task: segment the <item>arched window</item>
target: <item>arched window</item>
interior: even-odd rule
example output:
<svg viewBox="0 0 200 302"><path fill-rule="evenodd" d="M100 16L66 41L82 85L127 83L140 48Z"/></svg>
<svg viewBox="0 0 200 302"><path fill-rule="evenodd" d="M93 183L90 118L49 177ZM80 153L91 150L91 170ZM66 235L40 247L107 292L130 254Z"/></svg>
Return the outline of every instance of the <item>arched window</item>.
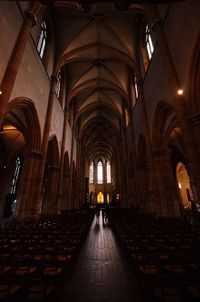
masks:
<svg viewBox="0 0 200 302"><path fill-rule="evenodd" d="M37 50L41 59L43 58L45 50L45 48L47 44L47 26L45 20L43 20L41 24L40 31L38 38L37 46Z"/></svg>
<svg viewBox="0 0 200 302"><path fill-rule="evenodd" d="M95 163L91 162L89 170L89 183L94 183L94 164Z"/></svg>
<svg viewBox="0 0 200 302"><path fill-rule="evenodd" d="M61 72L59 72L57 79L56 94L57 98L59 99L60 98L61 84Z"/></svg>
<svg viewBox="0 0 200 302"><path fill-rule="evenodd" d="M136 74L134 74L134 81L135 95L136 99L137 99L139 94L138 93L138 86Z"/></svg>
<svg viewBox="0 0 200 302"><path fill-rule="evenodd" d="M103 182L103 165L101 161L99 161L97 165L97 182L98 184L102 184Z"/></svg>
<svg viewBox="0 0 200 302"><path fill-rule="evenodd" d="M106 165L106 169L107 183L111 183L111 167L109 162L107 162Z"/></svg>
<svg viewBox="0 0 200 302"><path fill-rule="evenodd" d="M19 180L19 174L21 166L20 158L18 156L15 163L15 169L12 181L10 193L14 194L16 193L18 178Z"/></svg>
<svg viewBox="0 0 200 302"><path fill-rule="evenodd" d="M148 25L146 25L145 34L145 39L146 47L148 55L149 60L151 59L154 51L154 48L152 40L150 33L150 29Z"/></svg>

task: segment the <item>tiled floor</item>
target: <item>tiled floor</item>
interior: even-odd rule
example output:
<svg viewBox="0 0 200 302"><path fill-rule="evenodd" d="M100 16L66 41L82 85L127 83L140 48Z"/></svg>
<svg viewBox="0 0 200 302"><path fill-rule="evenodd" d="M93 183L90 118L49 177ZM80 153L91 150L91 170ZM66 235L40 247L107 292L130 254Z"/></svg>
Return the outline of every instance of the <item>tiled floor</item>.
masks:
<svg viewBox="0 0 200 302"><path fill-rule="evenodd" d="M102 224L102 214L98 225L95 220L94 220L89 233L79 255L71 275L64 287L62 302L138 302L138 285L127 262L125 257L122 252L120 247L117 242L113 233L109 226Z"/></svg>

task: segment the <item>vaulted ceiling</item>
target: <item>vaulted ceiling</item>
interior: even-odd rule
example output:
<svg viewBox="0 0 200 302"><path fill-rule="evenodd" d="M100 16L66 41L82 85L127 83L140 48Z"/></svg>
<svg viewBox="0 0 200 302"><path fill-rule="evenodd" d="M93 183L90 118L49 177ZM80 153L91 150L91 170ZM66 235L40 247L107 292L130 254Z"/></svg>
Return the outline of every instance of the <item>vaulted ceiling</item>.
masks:
<svg viewBox="0 0 200 302"><path fill-rule="evenodd" d="M122 1L126 7L129 3L129 8L125 10L116 9L116 3L113 1L94 1L91 6L88 1L79 1L79 5L76 1L55 1L52 11L55 33L56 56L58 68L63 68L66 78L66 85L68 105L69 109L73 108L73 121L75 129L82 141L89 159L93 159L102 156L111 160L114 151L117 149L117 140L119 137L122 125L127 125L129 121L128 111L131 105L130 102L131 78L133 72L137 71L138 53L139 29L140 17L150 8L148 4L130 4L131 1Z"/></svg>

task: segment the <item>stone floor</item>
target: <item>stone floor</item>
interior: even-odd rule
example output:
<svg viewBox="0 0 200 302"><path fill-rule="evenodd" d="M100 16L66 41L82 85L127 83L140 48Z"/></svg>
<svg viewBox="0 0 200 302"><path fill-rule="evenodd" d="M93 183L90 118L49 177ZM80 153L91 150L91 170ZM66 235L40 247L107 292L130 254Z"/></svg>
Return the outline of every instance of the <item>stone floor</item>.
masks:
<svg viewBox="0 0 200 302"><path fill-rule="evenodd" d="M73 269L70 277L64 286L63 294L60 302L135 302L139 302L139 292L137 283L135 278L124 254L115 238L113 231L109 227L108 225L103 225L102 220L102 215L100 215L100 220L98 224L94 218L91 228Z"/></svg>

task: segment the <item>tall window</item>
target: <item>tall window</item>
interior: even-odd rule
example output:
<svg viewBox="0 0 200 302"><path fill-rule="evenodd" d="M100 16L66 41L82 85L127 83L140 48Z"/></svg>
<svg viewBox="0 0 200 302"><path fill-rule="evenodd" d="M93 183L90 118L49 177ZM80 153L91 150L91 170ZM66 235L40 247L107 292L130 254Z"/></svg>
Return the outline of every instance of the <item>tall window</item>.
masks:
<svg viewBox="0 0 200 302"><path fill-rule="evenodd" d="M109 162L107 162L106 165L106 169L107 183L111 183L111 167Z"/></svg>
<svg viewBox="0 0 200 302"><path fill-rule="evenodd" d="M89 183L94 183L94 164L95 163L91 162L89 170Z"/></svg>
<svg viewBox="0 0 200 302"><path fill-rule="evenodd" d="M135 96L137 100L138 97L138 87L136 73L134 76L134 82L135 92Z"/></svg>
<svg viewBox="0 0 200 302"><path fill-rule="evenodd" d="M103 165L101 161L99 161L97 165L97 182L98 184L102 184L103 182Z"/></svg>
<svg viewBox="0 0 200 302"><path fill-rule="evenodd" d="M149 61L152 57L154 50L154 48L152 40L150 33L150 29L148 25L146 25L145 36L145 41L148 55L149 59Z"/></svg>
<svg viewBox="0 0 200 302"><path fill-rule="evenodd" d="M21 164L20 159L21 158L17 157L15 165L15 169L12 181L10 193L16 194L14 193L16 193L18 178L19 180L19 175Z"/></svg>
<svg viewBox="0 0 200 302"><path fill-rule="evenodd" d="M37 45L37 49L41 59L43 58L45 49L47 42L47 26L45 20L43 20L41 24L40 32L39 35Z"/></svg>
<svg viewBox="0 0 200 302"><path fill-rule="evenodd" d="M61 72L59 72L57 80L56 93L57 98L59 99L60 95L61 85Z"/></svg>

